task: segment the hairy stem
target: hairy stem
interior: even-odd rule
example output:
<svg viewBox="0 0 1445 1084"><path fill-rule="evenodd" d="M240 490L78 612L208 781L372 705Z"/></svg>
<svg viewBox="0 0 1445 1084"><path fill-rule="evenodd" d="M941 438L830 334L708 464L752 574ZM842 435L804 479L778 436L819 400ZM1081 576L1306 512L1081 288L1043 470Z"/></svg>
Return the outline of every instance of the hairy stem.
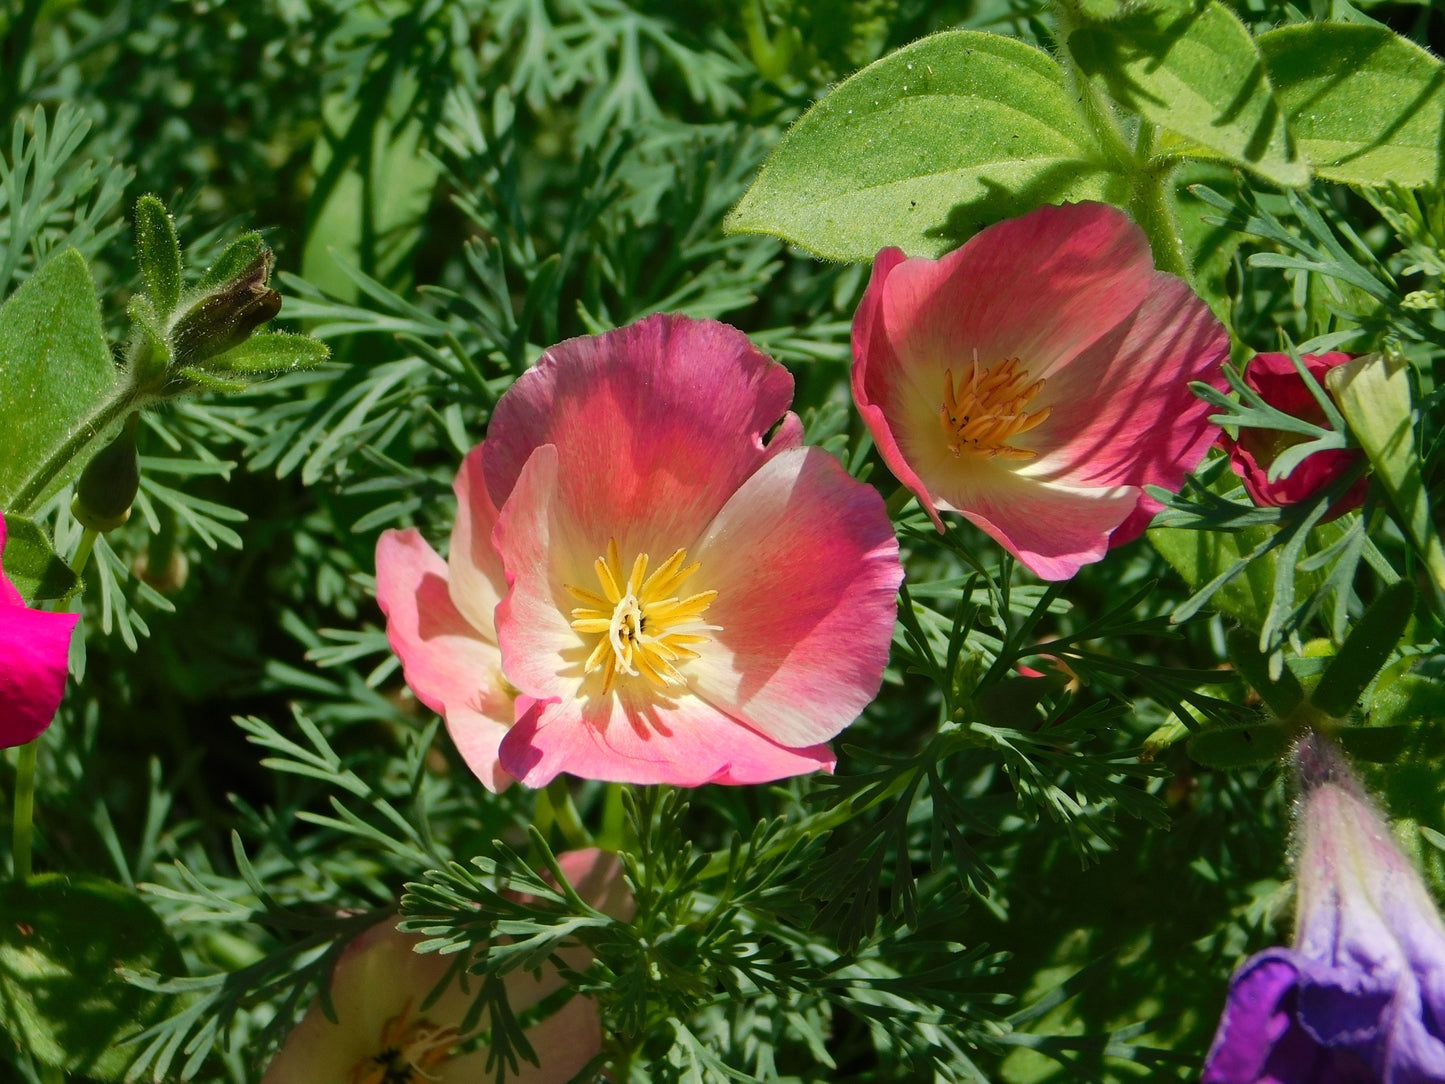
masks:
<svg viewBox="0 0 1445 1084"><path fill-rule="evenodd" d="M107 430L111 424L137 405L137 396L132 389L126 388L104 402L84 421L70 435L33 474L16 496L12 510L19 514L30 514L53 480L79 455Z"/></svg>

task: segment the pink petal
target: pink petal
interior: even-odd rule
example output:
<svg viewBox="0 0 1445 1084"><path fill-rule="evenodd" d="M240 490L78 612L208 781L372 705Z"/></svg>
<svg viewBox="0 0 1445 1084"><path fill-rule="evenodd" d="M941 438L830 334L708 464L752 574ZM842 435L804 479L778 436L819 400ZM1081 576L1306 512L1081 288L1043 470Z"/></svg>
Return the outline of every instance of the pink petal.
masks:
<svg viewBox="0 0 1445 1084"><path fill-rule="evenodd" d="M569 1084L586 1065L603 1050L602 1024L596 1003L588 997L574 996L554 1013L525 1031L526 1037L540 1063L535 1065L519 1057L517 1072L508 1071L506 1077L509 1084ZM483 1049L450 1060L437 1068L434 1080L439 1084L479 1084L495 1080L496 1066L486 1069L491 1050Z"/></svg>
<svg viewBox="0 0 1445 1084"><path fill-rule="evenodd" d="M79 618L77 614L48 612L29 609L21 605L0 605L0 747L18 746L33 740L51 724L63 697L68 669L69 647L72 632Z"/></svg>
<svg viewBox="0 0 1445 1084"><path fill-rule="evenodd" d="M78 614L49 612L27 608L21 595L0 568L0 747L18 746L33 740L51 724L63 697L68 670L69 648L72 632L79 619ZM5 548L8 527L0 514L0 556Z"/></svg>
<svg viewBox="0 0 1445 1084"><path fill-rule="evenodd" d="M454 490L459 504L451 536L448 562L450 595L457 609L483 637L495 641L494 610L506 590L506 581L500 557L492 546L491 536L497 517L497 511L486 488L482 468L484 442L468 453L454 481Z"/></svg>
<svg viewBox="0 0 1445 1084"><path fill-rule="evenodd" d="M514 695L502 678L500 653L494 644L466 620L453 603L449 589L447 566L414 529L384 532L377 545L377 600L387 618L387 638L401 662L407 683L421 702L444 716L449 733L470 769L488 789L498 793L512 781L498 765L498 746L515 714Z"/></svg>
<svg viewBox="0 0 1445 1084"><path fill-rule="evenodd" d="M720 323L659 314L601 336L573 339L553 347L502 398L493 414L483 459L486 482L496 507L504 505L534 448L548 443L557 446L563 499L575 517L575 530L599 552L613 534L625 552L645 551L667 538L676 546L690 545L735 489L768 457L762 439L787 410L793 381L785 369L755 349L743 333Z"/></svg>
<svg viewBox="0 0 1445 1084"><path fill-rule="evenodd" d="M693 556L702 566L691 589L720 591L705 618L722 629L687 667L693 691L784 746L809 746L829 740L854 720L877 693L888 658L896 615L896 593L903 576L896 540L881 497L873 488L856 481L825 451L813 448L781 453L745 483L717 516Z"/></svg>
<svg viewBox="0 0 1445 1084"><path fill-rule="evenodd" d="M736 784L760 783L819 770L831 771L836 759L825 744L796 750L779 746L686 690L670 701L630 685L620 686L607 698L538 704L509 731L501 749L503 767L526 785L541 788L563 771L584 778L644 784L661 783L690 787L709 782Z"/></svg>

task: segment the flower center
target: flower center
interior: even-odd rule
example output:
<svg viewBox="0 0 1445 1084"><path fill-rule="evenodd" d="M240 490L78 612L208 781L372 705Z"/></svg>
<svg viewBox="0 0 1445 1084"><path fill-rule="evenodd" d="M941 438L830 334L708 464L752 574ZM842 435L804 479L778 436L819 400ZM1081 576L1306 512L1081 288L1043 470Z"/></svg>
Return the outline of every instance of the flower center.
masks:
<svg viewBox="0 0 1445 1084"><path fill-rule="evenodd" d="M435 1026L425 1019L412 1020L410 1000L402 1012L388 1020L383 1028L380 1040L382 1049L379 1053L360 1062L353 1068L348 1084L417 1084L434 1078L429 1071L443 1065L460 1037L456 1028Z"/></svg>
<svg viewBox="0 0 1445 1084"><path fill-rule="evenodd" d="M638 553L625 580L616 538L609 540L606 556L594 561L601 593L570 585L566 589L585 606L572 609L571 627L585 636L598 635L598 639L583 668L587 674L602 669L603 693L609 693L619 674L644 677L659 687L684 683L676 664L699 656L691 647L711 640L704 632L720 631L719 627L702 623L701 617L718 592L707 591L680 598L678 588L699 569L699 563L686 564L686 550L679 549L649 575L650 557L645 553Z"/></svg>
<svg viewBox="0 0 1445 1084"><path fill-rule="evenodd" d="M1030 413L1023 410L1045 384L1042 378L1029 384L1027 370L1021 368L1019 359L1011 358L987 368L980 367L976 353L956 383L952 369L946 370L943 401L939 411L940 423L947 437L948 450L957 458L967 452L988 458L1029 459L1037 455L1033 451L1012 446L1010 441L1042 424L1052 411L1050 406Z"/></svg>

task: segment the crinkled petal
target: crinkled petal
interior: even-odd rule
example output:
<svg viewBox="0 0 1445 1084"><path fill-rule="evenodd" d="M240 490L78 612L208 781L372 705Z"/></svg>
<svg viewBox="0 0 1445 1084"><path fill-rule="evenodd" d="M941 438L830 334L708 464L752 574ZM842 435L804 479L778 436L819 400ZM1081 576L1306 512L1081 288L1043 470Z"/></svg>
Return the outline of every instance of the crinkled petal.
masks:
<svg viewBox="0 0 1445 1084"><path fill-rule="evenodd" d="M797 749L782 747L684 689L672 700L634 684L620 685L611 696L556 703L538 703L512 729L500 747L503 767L528 786L541 787L563 772L586 778L628 783L696 786L704 783L755 784L820 770L831 771L836 761L826 744Z"/></svg>
<svg viewBox="0 0 1445 1084"><path fill-rule="evenodd" d="M384 532L376 545L377 600L387 618L388 641L401 662L407 683L421 702L445 717L447 729L469 768L490 791L501 791L512 781L498 765L498 746L516 712L513 694L503 679L498 647L466 620L453 603L448 582L448 567L414 529Z"/></svg>
<svg viewBox="0 0 1445 1084"><path fill-rule="evenodd" d="M1205 1064L1202 1084L1258 1084L1275 1047L1294 1024L1288 1007L1297 983L1297 970L1287 950L1269 950L1253 957L1242 966L1232 979L1225 1008Z"/></svg>
<svg viewBox="0 0 1445 1084"><path fill-rule="evenodd" d="M492 544L492 532L498 515L484 481L482 463L485 441L468 454L454 481L454 490L459 504L451 536L448 561L449 575L449 592L457 609L484 638L495 641L494 610L506 591L506 581L501 561Z"/></svg>
<svg viewBox="0 0 1445 1084"><path fill-rule="evenodd" d="M888 657L896 614L896 594L902 575L897 542L880 496L873 488L856 481L827 452L812 448L780 454L744 483L707 530L694 555L702 567L688 589L719 591L705 618L720 628L687 667L688 684L698 695L785 746L807 746L827 741L853 721L876 695Z"/></svg>
<svg viewBox="0 0 1445 1084"><path fill-rule="evenodd" d="M599 554L614 535L625 552L645 551L670 541L673 547L690 545L738 486L769 456L763 438L787 411L793 381L785 369L754 348L743 333L720 323L658 314L601 336L572 339L551 348L502 398L493 414L483 457L486 482L495 506L503 507L535 448L554 444L561 463L558 476L577 531Z"/></svg>

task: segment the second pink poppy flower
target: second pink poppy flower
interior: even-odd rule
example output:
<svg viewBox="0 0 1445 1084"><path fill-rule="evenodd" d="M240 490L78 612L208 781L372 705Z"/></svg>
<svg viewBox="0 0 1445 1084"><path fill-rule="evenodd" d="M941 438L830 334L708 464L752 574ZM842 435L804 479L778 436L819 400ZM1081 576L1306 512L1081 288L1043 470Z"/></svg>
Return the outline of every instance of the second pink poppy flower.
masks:
<svg viewBox="0 0 1445 1084"><path fill-rule="evenodd" d="M1195 379L1221 385L1220 366L1229 348L1225 329L1182 279L1155 270L1144 233L1120 211L1101 203L1045 207L986 229L941 260L907 259L897 248L880 252L853 326L853 395L888 467L917 497L941 530L940 511L960 512L1045 580L1066 579L1116 545L1137 537L1160 506L1142 488L1149 484L1177 491L1186 473L1199 464L1220 430L1207 419L1212 409L1188 389Z"/></svg>

